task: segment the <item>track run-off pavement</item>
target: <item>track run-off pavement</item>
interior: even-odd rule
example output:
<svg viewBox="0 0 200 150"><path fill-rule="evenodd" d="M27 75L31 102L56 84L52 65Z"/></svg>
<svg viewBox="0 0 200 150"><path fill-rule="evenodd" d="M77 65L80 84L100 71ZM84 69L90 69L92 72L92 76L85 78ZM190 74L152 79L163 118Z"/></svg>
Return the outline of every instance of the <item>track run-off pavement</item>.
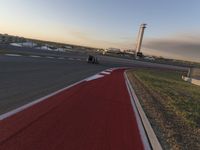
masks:
<svg viewBox="0 0 200 150"><path fill-rule="evenodd" d="M127 88L125 81L124 74L125 69L121 68L116 68L112 69L108 69L91 77L87 78L76 84L53 94L34 103L17 109L0 116L0 150L57 150L61 149L72 150L132 150L134 149L139 150L148 149L145 144L143 138L144 138L140 131Z"/></svg>

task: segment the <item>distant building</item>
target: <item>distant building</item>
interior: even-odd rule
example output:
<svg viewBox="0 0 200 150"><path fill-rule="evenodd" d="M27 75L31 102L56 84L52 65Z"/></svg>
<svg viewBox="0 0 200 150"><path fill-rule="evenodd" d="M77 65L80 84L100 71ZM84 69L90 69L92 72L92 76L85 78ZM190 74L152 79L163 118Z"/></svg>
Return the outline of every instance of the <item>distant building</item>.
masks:
<svg viewBox="0 0 200 150"><path fill-rule="evenodd" d="M144 59L147 60L151 61L155 61L155 58L154 58L150 56L145 56Z"/></svg>
<svg viewBox="0 0 200 150"><path fill-rule="evenodd" d="M0 43L2 43L2 34L0 34Z"/></svg>
<svg viewBox="0 0 200 150"><path fill-rule="evenodd" d="M132 49L127 49L123 51L125 52L123 53L127 54L131 54L135 55L135 53L136 51Z"/></svg>
<svg viewBox="0 0 200 150"><path fill-rule="evenodd" d="M8 34L1 34L0 37L0 43L7 43L9 40L10 39Z"/></svg>
<svg viewBox="0 0 200 150"><path fill-rule="evenodd" d="M68 49L72 49L72 46L65 45L64 48Z"/></svg>
<svg viewBox="0 0 200 150"><path fill-rule="evenodd" d="M104 51L107 53L117 53L115 54L121 53L121 50L117 48L109 48Z"/></svg>
<svg viewBox="0 0 200 150"><path fill-rule="evenodd" d="M0 43L3 44L15 43L24 42L26 41L25 38L16 36L14 36L6 34L0 34Z"/></svg>
<svg viewBox="0 0 200 150"><path fill-rule="evenodd" d="M187 76L182 76L182 79L193 84L200 86L200 68L195 68L191 67L193 68L189 68Z"/></svg>
<svg viewBox="0 0 200 150"><path fill-rule="evenodd" d="M186 76L200 80L200 68L196 68L192 67L193 68L189 68L188 75Z"/></svg>

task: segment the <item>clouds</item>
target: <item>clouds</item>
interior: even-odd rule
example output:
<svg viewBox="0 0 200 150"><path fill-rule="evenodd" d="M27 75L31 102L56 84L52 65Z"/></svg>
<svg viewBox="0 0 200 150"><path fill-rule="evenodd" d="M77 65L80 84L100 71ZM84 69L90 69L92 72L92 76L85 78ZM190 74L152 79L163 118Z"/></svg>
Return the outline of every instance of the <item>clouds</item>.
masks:
<svg viewBox="0 0 200 150"><path fill-rule="evenodd" d="M152 38L144 37L144 41L142 47L142 51L146 54L178 59L200 62L200 34L196 33L184 33L180 34L177 34L166 37L156 38ZM78 45L82 45L100 48L104 48L113 47L124 49L135 49L136 45L136 38L129 36L121 36L114 38L107 36L101 37L103 36L99 36L91 31L87 31L75 29L69 29L65 36L64 36L59 40L65 39L67 43L73 43Z"/></svg>
<svg viewBox="0 0 200 150"><path fill-rule="evenodd" d="M144 53L147 54L166 57L169 58L181 59L185 60L196 61L200 62L200 34L196 33L178 33L180 34L175 34L167 37L155 38L151 38L145 37L144 40L142 48ZM83 44L83 45L96 47L103 48L114 47L124 49L128 48L135 49L136 43L135 45L136 40L134 37L126 36L122 36L115 39L104 38L95 36L94 37L94 33L79 31L75 30L70 33L73 37L75 43Z"/></svg>
<svg viewBox="0 0 200 150"><path fill-rule="evenodd" d="M154 50L155 55L156 53L161 55L164 54L165 56L168 55L168 57L172 57L180 59L185 59L193 61L199 61L200 63L200 34L192 33L185 33L183 34L179 34L168 37L162 38L152 38L146 39L143 45L144 49L146 49L145 51L149 51L147 49Z"/></svg>
<svg viewBox="0 0 200 150"><path fill-rule="evenodd" d="M87 30L87 31L80 29L73 28L67 33L69 34L65 36L68 37L68 41L72 41L71 42L79 45L83 45L88 46L100 48L107 48L111 47L122 48L122 49L131 47L135 47L134 41L135 41L133 37L114 37L111 35L107 34L101 35L96 32L95 32L91 30Z"/></svg>

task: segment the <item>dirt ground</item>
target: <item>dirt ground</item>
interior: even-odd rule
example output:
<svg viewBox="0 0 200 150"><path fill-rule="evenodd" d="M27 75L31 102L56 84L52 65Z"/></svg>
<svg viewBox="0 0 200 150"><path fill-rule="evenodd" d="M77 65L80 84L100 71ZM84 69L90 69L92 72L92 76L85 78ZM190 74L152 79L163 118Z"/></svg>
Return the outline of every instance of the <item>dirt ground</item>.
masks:
<svg viewBox="0 0 200 150"><path fill-rule="evenodd" d="M187 150L200 150L200 130L195 128L190 127L189 125L184 122L182 118L173 111L170 106L166 104L166 97L164 97L151 88L147 88L145 84L137 78L134 74L134 70L131 70L127 72L128 77L133 87L148 118L163 148L164 149L169 150L167 149L180 150L184 149Z"/></svg>

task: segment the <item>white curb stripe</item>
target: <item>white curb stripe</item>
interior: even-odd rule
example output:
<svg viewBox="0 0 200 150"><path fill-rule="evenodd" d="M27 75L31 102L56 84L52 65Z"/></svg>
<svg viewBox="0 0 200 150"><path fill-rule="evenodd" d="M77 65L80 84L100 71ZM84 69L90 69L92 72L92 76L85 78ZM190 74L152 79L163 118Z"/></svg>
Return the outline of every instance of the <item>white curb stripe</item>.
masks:
<svg viewBox="0 0 200 150"><path fill-rule="evenodd" d="M34 105L47 99L59 93L72 87L81 83L85 81L86 80L82 80L80 81L75 83L64 88L52 93L37 100L31 102L22 106L11 111L4 114L0 115L0 121L13 115L26 109Z"/></svg>
<svg viewBox="0 0 200 150"><path fill-rule="evenodd" d="M88 77L82 80L68 86L52 93L48 95L33 101L20 107L10 111L1 115L0 116L0 121L5 119L11 116L16 114L17 113L22 111L38 103L48 99L49 98L61 92L70 88L83 82L88 80L89 79L93 79L90 77L94 77L96 75L92 75L94 76ZM98 74L99 73L95 74L98 75Z"/></svg>
<svg viewBox="0 0 200 150"><path fill-rule="evenodd" d="M134 90L131 85L126 73L125 71L124 74L124 78L125 76L126 85L130 96L132 107L133 105L133 109L136 115L136 117L139 127L142 139L146 150L152 149L155 150L162 150L162 148L152 128L150 123L149 123L148 119L145 114L136 95ZM149 143L148 141L149 138ZM145 132L146 130L146 134ZM148 140L147 138L148 136Z"/></svg>
<svg viewBox="0 0 200 150"><path fill-rule="evenodd" d="M108 75L112 73L104 71L100 73L103 74L105 74Z"/></svg>
<svg viewBox="0 0 200 150"><path fill-rule="evenodd" d="M23 55L15 54L6 54L4 55L9 56L18 57Z"/></svg>
<svg viewBox="0 0 200 150"><path fill-rule="evenodd" d="M104 77L104 75L101 75L97 74L95 75L90 77L85 80L86 81L96 80L96 79Z"/></svg>

